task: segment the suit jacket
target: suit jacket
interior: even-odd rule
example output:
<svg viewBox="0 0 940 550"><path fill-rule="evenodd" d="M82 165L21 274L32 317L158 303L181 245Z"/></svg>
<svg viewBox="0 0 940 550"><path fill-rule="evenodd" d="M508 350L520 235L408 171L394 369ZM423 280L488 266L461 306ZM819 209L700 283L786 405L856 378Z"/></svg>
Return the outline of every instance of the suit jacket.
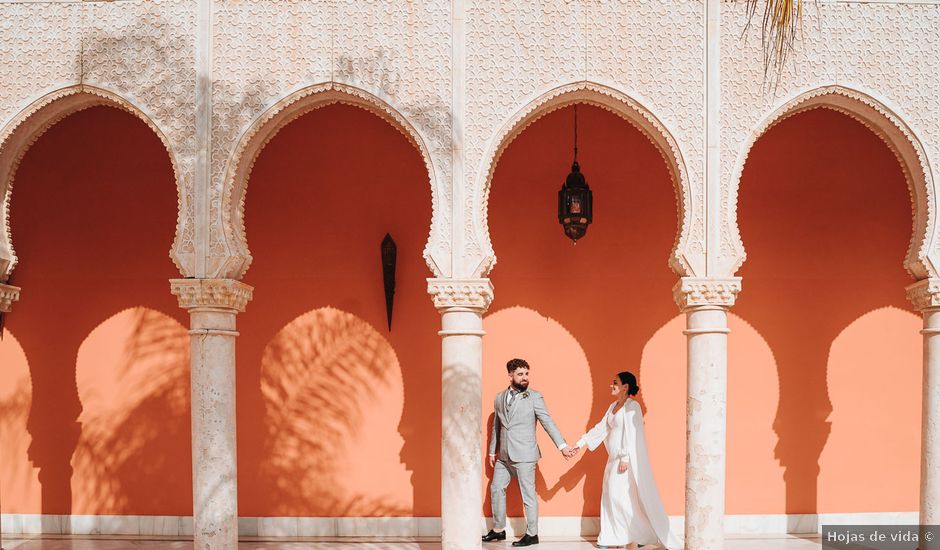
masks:
<svg viewBox="0 0 940 550"><path fill-rule="evenodd" d="M515 462L535 462L542 457L536 441L536 420L540 423L556 445L561 448L566 442L548 412L543 396L539 392L530 389L515 396L507 411L506 400L509 388L497 394L494 403L495 414L489 449L489 454L495 454L501 460Z"/></svg>

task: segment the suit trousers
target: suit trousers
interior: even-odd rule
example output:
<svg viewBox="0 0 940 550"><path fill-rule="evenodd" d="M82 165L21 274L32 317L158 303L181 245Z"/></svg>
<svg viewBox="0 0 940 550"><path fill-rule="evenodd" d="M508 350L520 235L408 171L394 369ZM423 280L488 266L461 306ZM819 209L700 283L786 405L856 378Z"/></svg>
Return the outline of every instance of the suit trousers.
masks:
<svg viewBox="0 0 940 550"><path fill-rule="evenodd" d="M536 462L515 462L499 459L495 463L493 476L490 487L492 512L494 524L493 528L498 531L504 529L506 524L506 490L513 477L517 479L524 506L527 526L526 532L530 535L538 535L538 502L536 492Z"/></svg>

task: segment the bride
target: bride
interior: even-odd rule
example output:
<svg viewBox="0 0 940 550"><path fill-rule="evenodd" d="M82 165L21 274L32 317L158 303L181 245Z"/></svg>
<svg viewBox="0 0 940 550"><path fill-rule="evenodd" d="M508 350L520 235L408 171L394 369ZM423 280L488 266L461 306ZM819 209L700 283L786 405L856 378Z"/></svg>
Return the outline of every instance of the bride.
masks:
<svg viewBox="0 0 940 550"><path fill-rule="evenodd" d="M611 383L611 394L618 399L609 406L601 421L577 441L574 453L586 445L591 452L603 442L609 455L604 474L601 502L600 529L597 544L600 548L631 545L659 545L670 549L683 547L674 533L670 532L668 519L656 487L648 456L641 407L633 398L639 390L635 376L629 372L620 372Z"/></svg>

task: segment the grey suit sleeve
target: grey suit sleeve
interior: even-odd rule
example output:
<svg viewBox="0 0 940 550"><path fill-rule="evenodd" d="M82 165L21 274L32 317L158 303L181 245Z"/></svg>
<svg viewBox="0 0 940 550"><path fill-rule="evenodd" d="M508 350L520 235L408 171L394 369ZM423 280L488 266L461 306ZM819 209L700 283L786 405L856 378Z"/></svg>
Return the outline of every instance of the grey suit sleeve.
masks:
<svg viewBox="0 0 940 550"><path fill-rule="evenodd" d="M534 411L537 418L556 446L560 449L564 449L567 445L564 438L551 417L544 400L541 394L536 394L533 404Z"/></svg>
<svg viewBox="0 0 940 550"><path fill-rule="evenodd" d="M497 440L500 430L500 422L499 415L494 402L494 417L493 426L491 432L491 436L489 446L489 455L497 455Z"/></svg>

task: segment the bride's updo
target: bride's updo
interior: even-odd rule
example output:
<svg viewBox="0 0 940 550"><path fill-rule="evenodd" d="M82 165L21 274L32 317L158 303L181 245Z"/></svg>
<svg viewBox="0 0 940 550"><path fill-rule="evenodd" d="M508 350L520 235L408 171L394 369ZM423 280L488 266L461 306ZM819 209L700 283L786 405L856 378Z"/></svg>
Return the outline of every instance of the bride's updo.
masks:
<svg viewBox="0 0 940 550"><path fill-rule="evenodd" d="M632 396L636 395L640 389L637 383L636 377L630 372L625 371L618 373L618 377L623 385L627 387L627 393Z"/></svg>

